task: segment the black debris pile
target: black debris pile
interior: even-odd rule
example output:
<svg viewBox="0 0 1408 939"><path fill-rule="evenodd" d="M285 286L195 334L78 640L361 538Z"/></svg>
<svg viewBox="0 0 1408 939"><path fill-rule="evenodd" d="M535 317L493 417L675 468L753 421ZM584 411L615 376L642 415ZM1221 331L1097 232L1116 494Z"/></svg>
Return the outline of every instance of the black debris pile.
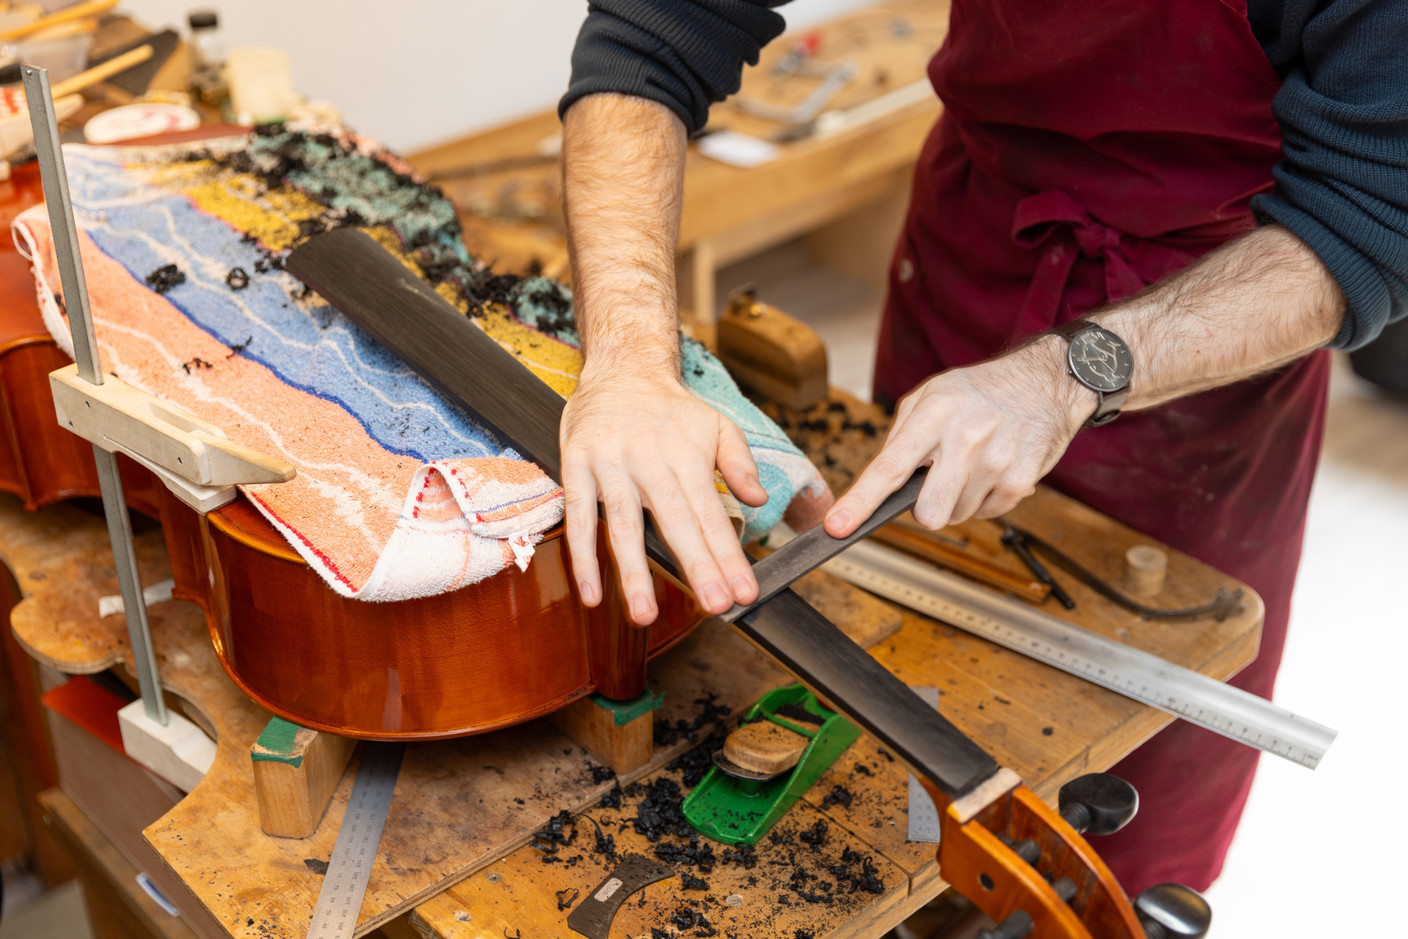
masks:
<svg viewBox="0 0 1408 939"><path fill-rule="evenodd" d="M712 844L706 839L701 839L697 833L691 832L686 842L663 841L655 845L654 853L661 861L675 868L691 866L696 868L703 874L711 873L716 862Z"/></svg>
<svg viewBox="0 0 1408 939"><path fill-rule="evenodd" d="M636 832L645 836L652 842L659 841L665 834L681 837L697 836L682 812L682 797L679 782L661 775L643 787L637 782L626 790L639 789L645 793L637 808L637 816L632 820Z"/></svg>
<svg viewBox="0 0 1408 939"><path fill-rule="evenodd" d="M146 285L158 294L165 294L178 285L185 282L187 278L185 273L179 269L175 263L162 266L147 275L145 279Z"/></svg>
<svg viewBox="0 0 1408 939"><path fill-rule="evenodd" d="M728 706L717 703L717 696L712 692L694 702L699 709L692 720L678 719L672 724L665 721L657 721L653 733L654 743L658 746L670 746L682 739L692 742L697 741L701 728L721 725L732 712Z"/></svg>
<svg viewBox="0 0 1408 939"><path fill-rule="evenodd" d="M577 829L575 820L569 811L563 810L552 817L543 829L534 833L529 843L543 854L542 862L547 863L557 863L564 859L559 855L561 848L571 845L576 839Z"/></svg>
<svg viewBox="0 0 1408 939"><path fill-rule="evenodd" d="M698 936L718 936L718 931L713 927L704 911L695 907L691 901L676 908L669 920L681 934L686 930L694 930L693 935Z"/></svg>
<svg viewBox="0 0 1408 939"><path fill-rule="evenodd" d="M614 864L620 859L615 843L615 836L611 834L605 834L601 826L595 819L588 815L582 815L594 825L595 839L590 853L599 857L609 864Z"/></svg>
<svg viewBox="0 0 1408 939"><path fill-rule="evenodd" d="M691 788L698 785L713 764L714 753L723 748L727 734L723 726L717 726L710 734L697 745L674 759L667 765L667 769L680 772L683 786Z"/></svg>
<svg viewBox="0 0 1408 939"><path fill-rule="evenodd" d="M819 851L822 846L826 844L828 838L829 826L824 820L818 820L812 827L798 834L799 840L808 845L813 852Z"/></svg>
<svg viewBox="0 0 1408 939"><path fill-rule="evenodd" d="M852 803L854 799L854 795L847 789L840 785L835 785L830 793L823 797L822 803L823 807L834 805L848 808Z"/></svg>
<svg viewBox="0 0 1408 939"><path fill-rule="evenodd" d="M702 878L698 877L687 871L680 872L681 888L687 890L697 890L706 891L710 889L708 882Z"/></svg>
<svg viewBox="0 0 1408 939"><path fill-rule="evenodd" d="M871 857L849 848L843 851L840 863L829 866L826 870L836 878L837 893L854 893L858 890L877 895L884 892L884 884Z"/></svg>
<svg viewBox="0 0 1408 939"><path fill-rule="evenodd" d="M801 868L797 868L793 872L788 882L789 887L801 900L814 905L830 905L835 902L834 889L832 882L825 880Z"/></svg>
<svg viewBox="0 0 1408 939"><path fill-rule="evenodd" d="M725 848L722 854L722 862L736 865L746 869L753 869L758 863L755 845L743 843L735 846Z"/></svg>

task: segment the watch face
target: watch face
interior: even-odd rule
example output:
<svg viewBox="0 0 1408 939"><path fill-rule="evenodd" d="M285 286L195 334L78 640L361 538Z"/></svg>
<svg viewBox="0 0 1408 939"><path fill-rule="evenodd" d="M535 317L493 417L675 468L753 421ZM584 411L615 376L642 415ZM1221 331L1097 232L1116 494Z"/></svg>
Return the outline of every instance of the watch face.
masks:
<svg viewBox="0 0 1408 939"><path fill-rule="evenodd" d="M1081 381L1097 391L1106 392L1116 391L1128 385L1132 372L1132 359L1129 349L1117 335L1097 326L1090 326L1071 337L1068 357L1072 373Z"/></svg>

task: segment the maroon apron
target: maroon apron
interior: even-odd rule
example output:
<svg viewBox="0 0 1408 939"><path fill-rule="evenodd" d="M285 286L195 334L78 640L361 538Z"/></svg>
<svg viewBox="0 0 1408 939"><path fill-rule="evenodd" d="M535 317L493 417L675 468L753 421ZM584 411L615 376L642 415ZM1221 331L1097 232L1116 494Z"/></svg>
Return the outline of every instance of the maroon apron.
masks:
<svg viewBox="0 0 1408 939"><path fill-rule="evenodd" d="M1137 291L1253 226L1249 200L1270 188L1281 139L1270 105L1280 81L1248 25L1244 0L1181 0L1159 3L1095 0L1063 5L1044 0L954 0L949 37L930 65L930 77L946 109L920 157L910 212L893 267L876 368L876 398L894 400L934 372L984 359L1034 334ZM1260 654L1232 683L1269 697L1282 650L1323 417L1329 358L1320 351L1265 376L1184 398L1078 434L1048 484L1251 585L1266 603ZM1126 830L1097 846L1130 893L1170 879L1203 889L1218 875L1250 786L1256 751L1179 720L1115 768L1140 791L1142 811Z"/></svg>

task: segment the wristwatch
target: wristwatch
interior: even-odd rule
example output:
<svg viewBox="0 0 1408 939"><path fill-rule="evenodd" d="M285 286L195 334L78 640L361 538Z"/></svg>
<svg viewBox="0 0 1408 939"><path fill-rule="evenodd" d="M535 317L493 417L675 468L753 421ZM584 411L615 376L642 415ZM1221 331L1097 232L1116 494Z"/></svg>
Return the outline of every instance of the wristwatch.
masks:
<svg viewBox="0 0 1408 939"><path fill-rule="evenodd" d="M1129 391L1133 363L1129 348L1118 335L1086 320L1076 319L1056 327L1053 332L1070 342L1067 357L1069 374L1081 384L1095 392L1098 400L1097 408L1084 426L1090 427L1107 424L1117 417Z"/></svg>

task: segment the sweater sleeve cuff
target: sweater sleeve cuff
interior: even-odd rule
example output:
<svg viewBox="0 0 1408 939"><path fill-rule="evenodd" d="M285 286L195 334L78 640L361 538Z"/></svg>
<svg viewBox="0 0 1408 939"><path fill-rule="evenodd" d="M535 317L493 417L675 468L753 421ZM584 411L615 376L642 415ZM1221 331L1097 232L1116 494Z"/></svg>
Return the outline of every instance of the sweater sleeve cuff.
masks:
<svg viewBox="0 0 1408 939"><path fill-rule="evenodd" d="M1254 197L1252 207L1259 220L1277 222L1300 238L1320 258L1337 282L1346 298L1346 314L1338 334L1327 346L1349 352L1374 340L1388 322L1393 305L1391 292L1380 270L1367 258L1315 218L1278 194Z"/></svg>
<svg viewBox="0 0 1408 939"><path fill-rule="evenodd" d="M664 105L680 117L691 135L707 123L709 106L739 89L743 65L757 63L761 47L781 33L786 23L771 7L786 0L648 0L593 0L572 54L572 78L558 109L560 118L580 98L596 93L620 93L649 99Z"/></svg>

